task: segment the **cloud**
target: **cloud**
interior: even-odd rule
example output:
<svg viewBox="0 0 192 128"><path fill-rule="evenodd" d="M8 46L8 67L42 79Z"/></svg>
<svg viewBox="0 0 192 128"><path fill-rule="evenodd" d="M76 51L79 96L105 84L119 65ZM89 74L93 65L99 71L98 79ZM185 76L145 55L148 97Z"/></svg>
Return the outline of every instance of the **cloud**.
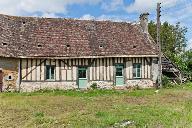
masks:
<svg viewBox="0 0 192 128"><path fill-rule="evenodd" d="M110 15L103 15L105 14L101 15L100 16L96 18L96 20L103 21L110 20L108 21L122 22L129 22L130 20L126 17L128 16L124 16Z"/></svg>
<svg viewBox="0 0 192 128"><path fill-rule="evenodd" d="M123 7L124 3L123 0L111 0L113 1L108 0L107 2L103 2L101 6L101 8L108 12L115 11Z"/></svg>
<svg viewBox="0 0 192 128"><path fill-rule="evenodd" d="M43 17L56 18L60 17L58 16L54 13L43 13L42 16Z"/></svg>
<svg viewBox="0 0 192 128"><path fill-rule="evenodd" d="M21 15L38 13L41 16L47 14L52 14L52 16L58 13L67 14L68 10L67 9L68 5L77 4L81 5L82 4L86 4L91 5L98 4L102 1L100 0L0 0L0 13L12 15Z"/></svg>
<svg viewBox="0 0 192 128"><path fill-rule="evenodd" d="M103 21L107 21L122 22L129 22L132 20L129 20L127 16L117 15L119 16L115 15L105 15L103 14L97 17L95 17L89 14L86 14L84 15L78 19L85 20L92 20Z"/></svg>
<svg viewBox="0 0 192 128"><path fill-rule="evenodd" d="M81 17L79 18L82 20L94 20L95 18L95 17L89 14L86 14Z"/></svg>
<svg viewBox="0 0 192 128"><path fill-rule="evenodd" d="M172 7L176 5L177 3L183 1L181 0L135 0L134 2L126 7L125 6L125 10L129 13L134 13L134 12L138 13L149 12L155 9L157 4L157 2L161 2L163 7Z"/></svg>

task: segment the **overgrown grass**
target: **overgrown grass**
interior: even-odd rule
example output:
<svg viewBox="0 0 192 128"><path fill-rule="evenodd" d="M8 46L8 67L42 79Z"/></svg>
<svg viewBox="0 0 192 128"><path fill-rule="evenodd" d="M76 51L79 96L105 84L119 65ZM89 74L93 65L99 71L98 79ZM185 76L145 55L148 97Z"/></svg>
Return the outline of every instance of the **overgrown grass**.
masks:
<svg viewBox="0 0 192 128"><path fill-rule="evenodd" d="M116 123L120 122L124 120L128 120L134 122L130 127L147 127L151 128L162 127L192 127L192 83L188 83L184 86L178 86L174 88L164 89L160 89L158 93L154 89L134 90L96 90L80 91L71 90L67 91L55 90L47 90L30 93L4 93L0 94L0 127L6 128L8 127L31 128L35 127L44 128L50 127L51 128L63 128L61 127L78 128L80 127L85 128L100 128L112 127Z"/></svg>
<svg viewBox="0 0 192 128"><path fill-rule="evenodd" d="M150 95L154 94L150 91L147 90L156 90L154 89L150 89L134 90L100 90L94 89L96 90L42 90L34 92L28 93L24 92L22 93L15 93L13 92L3 93L2 96L4 95L5 96L37 96L41 95L50 96L63 96L80 97L89 97L106 96L121 95L136 96L138 97L146 95Z"/></svg>

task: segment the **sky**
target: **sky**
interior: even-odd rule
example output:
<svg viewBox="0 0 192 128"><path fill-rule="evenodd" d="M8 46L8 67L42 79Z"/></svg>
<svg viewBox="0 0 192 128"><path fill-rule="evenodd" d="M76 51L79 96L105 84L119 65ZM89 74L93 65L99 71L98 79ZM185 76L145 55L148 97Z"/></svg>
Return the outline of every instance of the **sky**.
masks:
<svg viewBox="0 0 192 128"><path fill-rule="evenodd" d="M192 48L192 0L0 0L0 13L3 14L13 15L20 16L27 16L44 17L59 18L57 17L66 18L74 18L86 20L110 20L118 22L124 21L129 22L139 22L139 15L142 13L149 12L150 16L149 15L149 20L156 21L156 8L157 2L161 2L161 22L167 21L172 24L177 24L175 23L180 22L182 26L188 27L188 31L186 35L187 39L187 49Z"/></svg>

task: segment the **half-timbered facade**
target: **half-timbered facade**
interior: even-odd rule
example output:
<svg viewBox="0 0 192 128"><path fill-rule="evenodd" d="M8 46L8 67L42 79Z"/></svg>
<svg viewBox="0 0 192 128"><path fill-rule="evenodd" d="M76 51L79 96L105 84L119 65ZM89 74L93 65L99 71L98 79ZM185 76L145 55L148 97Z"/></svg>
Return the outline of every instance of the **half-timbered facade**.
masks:
<svg viewBox="0 0 192 128"><path fill-rule="evenodd" d="M67 19L36 18L28 17L17 17L2 15L0 17L0 27L1 31L0 36L0 56L0 66L1 70L0 74L3 78L0 84L3 90L13 89L23 91L32 91L42 89L63 89L86 88L90 87L95 82L99 88L130 87L136 86L147 87L153 87L156 83L158 71L157 49L153 41L147 31L147 14L140 15L140 23L125 23L106 21L87 21Z"/></svg>

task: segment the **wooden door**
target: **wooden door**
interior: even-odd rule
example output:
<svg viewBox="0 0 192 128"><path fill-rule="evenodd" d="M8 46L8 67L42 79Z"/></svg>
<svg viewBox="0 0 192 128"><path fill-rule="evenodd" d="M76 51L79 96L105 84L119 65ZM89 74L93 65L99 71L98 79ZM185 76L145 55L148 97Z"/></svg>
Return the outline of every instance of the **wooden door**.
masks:
<svg viewBox="0 0 192 128"><path fill-rule="evenodd" d="M123 64L116 64L115 68L116 66L116 76L115 76L116 78L115 82L116 80L116 86L123 86L124 84L124 77L123 73L124 75L123 71L124 67Z"/></svg>
<svg viewBox="0 0 192 128"><path fill-rule="evenodd" d="M3 73L1 69L0 71L0 92L2 92L3 82Z"/></svg>
<svg viewBox="0 0 192 128"><path fill-rule="evenodd" d="M87 78L87 68L85 67L79 67L78 70L78 84L79 88L86 88L87 86L88 81Z"/></svg>

